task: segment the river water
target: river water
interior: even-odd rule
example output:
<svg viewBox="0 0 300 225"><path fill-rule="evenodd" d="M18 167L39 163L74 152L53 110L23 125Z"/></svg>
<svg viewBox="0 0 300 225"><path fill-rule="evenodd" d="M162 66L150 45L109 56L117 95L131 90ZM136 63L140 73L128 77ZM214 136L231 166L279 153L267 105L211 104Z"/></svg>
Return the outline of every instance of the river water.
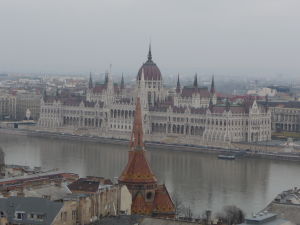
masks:
<svg viewBox="0 0 300 225"><path fill-rule="evenodd" d="M186 205L192 208L194 215L201 215L206 209L210 209L214 212L220 211L224 205L236 205L244 210L248 215L262 209L280 192L300 185L300 162L275 161L264 159L254 159L244 158L231 161L217 159L215 155L191 152L182 152L148 148L149 154L150 164L160 183L165 183L170 192L177 195L180 200ZM3 149L5 153L5 160L7 164L16 164L32 166L40 166L48 169L57 168L71 172L77 173L81 176L101 176L112 179L119 176L127 162L127 158L129 147L122 145L95 143L91 142L39 137L16 136L14 135L0 134L0 145Z"/></svg>

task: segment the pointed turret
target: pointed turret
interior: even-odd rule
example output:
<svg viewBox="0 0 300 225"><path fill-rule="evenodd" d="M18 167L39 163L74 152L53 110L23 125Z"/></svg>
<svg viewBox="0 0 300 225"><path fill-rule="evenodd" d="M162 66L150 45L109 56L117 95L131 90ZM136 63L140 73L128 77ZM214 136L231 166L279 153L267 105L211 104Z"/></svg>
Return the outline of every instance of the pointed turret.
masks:
<svg viewBox="0 0 300 225"><path fill-rule="evenodd" d="M92 89L93 87L92 74L90 73L89 81L88 85L89 89Z"/></svg>
<svg viewBox="0 0 300 225"><path fill-rule="evenodd" d="M120 85L121 90L123 90L125 86L124 81L124 77L122 72L121 84Z"/></svg>
<svg viewBox="0 0 300 225"><path fill-rule="evenodd" d="M136 101L136 106L133 126L130 144L131 150L129 153L129 157L127 165L119 178L119 182L122 184L138 185L147 183L156 184L157 180L154 174L151 169L149 164L146 158L144 147L143 136L142 115L142 111L141 107L140 98L138 97ZM135 188L132 186L129 188L132 192L131 188Z"/></svg>
<svg viewBox="0 0 300 225"><path fill-rule="evenodd" d="M211 95L215 94L215 89L214 78L214 74L212 77L211 87L210 92Z"/></svg>
<svg viewBox="0 0 300 225"><path fill-rule="evenodd" d="M197 74L197 72L194 77L194 81L193 86L194 88L198 88Z"/></svg>
<svg viewBox="0 0 300 225"><path fill-rule="evenodd" d="M171 218L175 218L175 207L165 186L157 184L157 179L152 171L146 156L146 152L144 149L142 120L143 119L141 105L139 96L137 98L133 127L131 139L131 151L129 151L128 163L122 173L118 180L120 185L126 185L131 194L132 198L131 213L152 216Z"/></svg>
<svg viewBox="0 0 300 225"><path fill-rule="evenodd" d="M181 92L181 88L180 81L179 74L178 72L178 76L176 89L176 93L180 93Z"/></svg>
<svg viewBox="0 0 300 225"><path fill-rule="evenodd" d="M104 82L106 86L108 82L108 72L106 70L105 75L105 81Z"/></svg>
<svg viewBox="0 0 300 225"><path fill-rule="evenodd" d="M135 113L133 128L131 138L131 145L130 143L131 148L135 150L139 150L144 149L143 136L142 116L142 115L140 99L139 96L137 99Z"/></svg>
<svg viewBox="0 0 300 225"><path fill-rule="evenodd" d="M151 42L149 45L148 58L147 62L152 62L152 58L151 47Z"/></svg>

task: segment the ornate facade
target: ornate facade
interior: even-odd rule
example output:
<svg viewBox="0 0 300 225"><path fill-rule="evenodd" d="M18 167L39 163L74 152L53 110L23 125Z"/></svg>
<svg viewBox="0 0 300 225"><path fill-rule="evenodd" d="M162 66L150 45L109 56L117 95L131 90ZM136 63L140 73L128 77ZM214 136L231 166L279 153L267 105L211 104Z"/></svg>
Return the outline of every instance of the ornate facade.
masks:
<svg viewBox="0 0 300 225"><path fill-rule="evenodd" d="M277 102L271 102L265 101L259 103L270 109L272 117L272 131L275 132L300 132L300 103L299 101Z"/></svg>
<svg viewBox="0 0 300 225"><path fill-rule="evenodd" d="M86 96L76 97L67 96L45 97L41 102L41 109L39 123L39 129L44 129L49 131L64 132L86 135L91 135L114 138L129 139L135 112L135 98L139 95L143 111L143 124L146 141L154 141L158 142L190 144L200 145L204 143L229 142L253 142L271 140L271 115L269 110L262 106L257 104L255 99L249 99L240 105L231 105L228 101L224 102L217 101L214 77L210 88L198 85L197 75L195 75L194 82L191 86L180 86L179 74L176 88L171 90L164 87L163 82L163 77L158 67L152 60L151 48L149 50L148 59L138 71L135 88L125 88L123 76L120 85L113 82L112 73L106 73L104 84L94 84L91 75L88 84Z"/></svg>

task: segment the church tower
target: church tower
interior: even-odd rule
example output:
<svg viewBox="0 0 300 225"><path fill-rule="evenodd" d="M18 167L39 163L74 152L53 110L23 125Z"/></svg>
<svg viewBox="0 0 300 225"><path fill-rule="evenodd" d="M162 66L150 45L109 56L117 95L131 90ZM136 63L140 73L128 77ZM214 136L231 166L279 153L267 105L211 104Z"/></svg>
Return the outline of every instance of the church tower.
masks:
<svg viewBox="0 0 300 225"><path fill-rule="evenodd" d="M143 140L144 133L143 130L142 110L139 96L136 103L135 115L130 144L131 149L129 152L128 162L119 179L119 183L127 186L132 195L132 213L134 214L149 215L154 216L171 218L175 216L175 207L164 184L158 186L157 179L152 171L148 161L147 162L145 147Z"/></svg>

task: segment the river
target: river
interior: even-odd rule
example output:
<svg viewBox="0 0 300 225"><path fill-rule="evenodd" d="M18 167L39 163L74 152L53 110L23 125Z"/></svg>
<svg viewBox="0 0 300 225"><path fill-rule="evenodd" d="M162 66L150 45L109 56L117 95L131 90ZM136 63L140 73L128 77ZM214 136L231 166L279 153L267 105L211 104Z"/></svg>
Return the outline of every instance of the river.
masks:
<svg viewBox="0 0 300 225"><path fill-rule="evenodd" d="M184 205L191 207L195 216L200 215L208 208L216 212L220 211L224 205L236 205L248 214L248 215L262 209L280 192L300 185L300 162L276 161L264 159L257 159L243 158L231 161L217 159L216 155L190 152L175 151L149 148L149 154L150 164L160 183L165 183L170 192L177 195ZM3 149L5 153L5 160L6 164L15 164L31 166L40 166L47 169L58 168L65 171L77 173L81 176L101 176L113 179L119 176L127 162L128 146L111 144L106 144L83 141L69 140L41 137L33 137L3 134L0 134L0 145Z"/></svg>

